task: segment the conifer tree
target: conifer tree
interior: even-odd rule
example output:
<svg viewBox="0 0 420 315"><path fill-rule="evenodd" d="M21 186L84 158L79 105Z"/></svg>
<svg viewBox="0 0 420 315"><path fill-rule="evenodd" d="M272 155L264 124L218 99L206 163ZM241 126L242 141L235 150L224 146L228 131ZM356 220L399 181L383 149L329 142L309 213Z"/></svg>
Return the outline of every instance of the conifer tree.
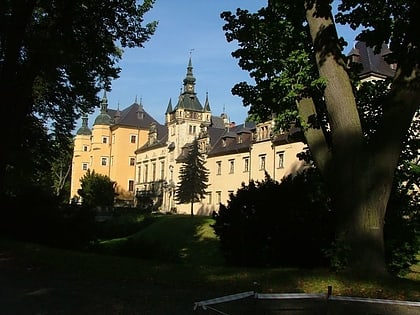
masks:
<svg viewBox="0 0 420 315"><path fill-rule="evenodd" d="M191 203L191 216L194 216L193 208L193 204L201 199L205 197L209 172L205 165L205 161L203 155L199 150L198 141L195 139L189 150L188 154L184 163L180 170L180 176L179 174L180 181L178 185L175 197L178 203Z"/></svg>

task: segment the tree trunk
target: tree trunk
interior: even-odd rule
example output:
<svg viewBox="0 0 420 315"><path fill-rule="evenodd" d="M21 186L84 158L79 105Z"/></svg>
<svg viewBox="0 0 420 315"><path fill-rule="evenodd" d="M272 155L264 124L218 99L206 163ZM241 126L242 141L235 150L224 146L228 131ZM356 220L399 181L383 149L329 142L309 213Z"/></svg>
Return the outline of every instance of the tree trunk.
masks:
<svg viewBox="0 0 420 315"><path fill-rule="evenodd" d="M331 141L329 145L330 157L329 161L317 160L316 164L322 166L321 171L329 188L334 209L337 215L337 237L348 250L348 265L355 271L383 272L385 268L383 237L383 220L387 198L389 194L388 188L384 191L377 190L371 179L375 177L368 173L370 164L370 154L365 151L361 124L352 87L342 59L341 50L338 43L338 38L331 14L326 16L325 12L330 12L328 3L308 1L306 5L306 15L313 43L319 75L327 81L324 93L325 102L328 113ZM324 145L318 141L309 145L317 150ZM318 154L314 154L315 160Z"/></svg>
<svg viewBox="0 0 420 315"><path fill-rule="evenodd" d="M364 143L360 120L350 82L342 60L336 31L331 14L328 2L316 1L305 1L306 15L313 43L319 74L327 81L324 94L331 132L331 142L329 146L326 141L320 140L319 133L306 132L309 149L320 151L313 155L329 187L333 205L338 217L337 234L343 245L348 246L348 263L351 270L371 274L385 274L384 242L383 237L384 219L394 174L401 151L403 139L410 125L420 99L418 68L416 61L410 62L409 52L397 70L388 98L383 105L384 113L377 130L369 144ZM297 108L307 117L314 112L309 103L302 100ZM325 156L329 159L321 161ZM325 154L328 148L330 154Z"/></svg>
<svg viewBox="0 0 420 315"><path fill-rule="evenodd" d="M345 243L341 244L347 246L348 262L348 269L353 272L364 274L386 274L384 247L383 232L385 212L391 189L392 177L384 178L378 173L379 167L371 162L370 158L361 154L361 152L355 152L358 167L339 174L341 183L348 182L348 185L339 184L335 184L334 192L332 198L333 204L338 216L337 225L337 234L338 240Z"/></svg>
<svg viewBox="0 0 420 315"><path fill-rule="evenodd" d="M194 202L192 199L190 206L191 216L194 216L193 207Z"/></svg>

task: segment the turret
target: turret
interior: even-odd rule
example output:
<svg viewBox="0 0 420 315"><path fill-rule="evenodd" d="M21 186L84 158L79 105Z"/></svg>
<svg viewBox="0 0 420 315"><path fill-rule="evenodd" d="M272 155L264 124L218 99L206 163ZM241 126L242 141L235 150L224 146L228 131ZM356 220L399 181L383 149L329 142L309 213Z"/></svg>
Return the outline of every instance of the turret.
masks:
<svg viewBox="0 0 420 315"><path fill-rule="evenodd" d="M95 120L93 125L111 125L113 121L111 117L107 114L108 106L108 101L106 95L106 91L104 91L104 94L101 103L101 109L100 113Z"/></svg>

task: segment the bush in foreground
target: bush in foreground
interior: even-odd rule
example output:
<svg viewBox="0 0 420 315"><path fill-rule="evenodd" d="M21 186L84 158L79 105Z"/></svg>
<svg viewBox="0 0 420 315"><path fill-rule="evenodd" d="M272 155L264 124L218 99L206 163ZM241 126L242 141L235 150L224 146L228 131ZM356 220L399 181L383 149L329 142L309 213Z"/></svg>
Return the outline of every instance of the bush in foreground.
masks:
<svg viewBox="0 0 420 315"><path fill-rule="evenodd" d="M314 169L309 169L296 176L288 176L279 183L266 176L265 181L252 181L247 185L243 184L235 195L231 195L227 206L221 204L219 212L215 216L215 223L213 227L217 236L220 238L222 250L230 263L238 265L261 266L295 266L310 267L324 265L328 262L323 251L333 240L333 214L330 210L327 197Z"/></svg>

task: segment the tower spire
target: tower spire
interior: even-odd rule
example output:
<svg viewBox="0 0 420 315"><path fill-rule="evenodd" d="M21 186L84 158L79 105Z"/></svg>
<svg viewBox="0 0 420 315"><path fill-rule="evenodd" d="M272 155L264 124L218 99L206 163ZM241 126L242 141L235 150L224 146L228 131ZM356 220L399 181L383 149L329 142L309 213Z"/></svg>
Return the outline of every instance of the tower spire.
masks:
<svg viewBox="0 0 420 315"><path fill-rule="evenodd" d="M108 105L108 101L107 99L106 92L104 89L104 93L101 101L101 114L106 114Z"/></svg>
<svg viewBox="0 0 420 315"><path fill-rule="evenodd" d="M203 111L207 112L211 112L209 101L208 96L208 92L206 92L206 97Z"/></svg>
<svg viewBox="0 0 420 315"><path fill-rule="evenodd" d="M186 76L183 81L184 85L184 93L186 93L195 94L194 90L195 86L195 83L196 79L193 74L193 69L191 57L190 55L188 63Z"/></svg>

